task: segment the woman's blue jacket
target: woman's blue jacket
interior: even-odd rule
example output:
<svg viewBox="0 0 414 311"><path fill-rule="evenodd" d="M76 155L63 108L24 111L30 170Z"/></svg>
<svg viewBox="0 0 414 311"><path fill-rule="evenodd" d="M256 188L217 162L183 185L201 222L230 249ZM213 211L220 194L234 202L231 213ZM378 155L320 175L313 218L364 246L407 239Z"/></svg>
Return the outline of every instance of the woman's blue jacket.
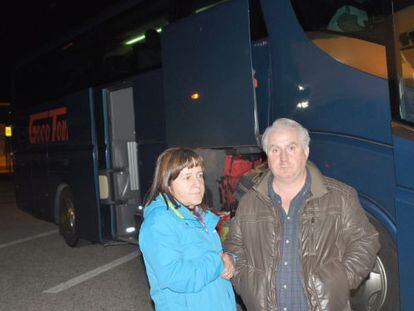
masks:
<svg viewBox="0 0 414 311"><path fill-rule="evenodd" d="M224 267L220 254L222 250L220 239L215 229L219 218L210 212L206 213L203 226L185 206L178 208L179 214L168 208L162 197L158 196L153 202L144 209L144 221L141 227L139 237L139 244L142 252L151 289L150 293L157 311L171 310L176 311L184 310L199 311L232 311L236 310L234 294L230 281L224 279L220 277Z"/></svg>

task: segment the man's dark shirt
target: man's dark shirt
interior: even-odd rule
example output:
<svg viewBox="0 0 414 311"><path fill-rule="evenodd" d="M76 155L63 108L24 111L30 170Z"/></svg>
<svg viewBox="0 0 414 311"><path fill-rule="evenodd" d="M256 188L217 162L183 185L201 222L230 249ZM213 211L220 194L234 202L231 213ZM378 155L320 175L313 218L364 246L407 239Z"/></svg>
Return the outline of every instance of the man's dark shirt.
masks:
<svg viewBox="0 0 414 311"><path fill-rule="evenodd" d="M282 234L281 238L280 251L281 256L278 263L276 275L276 287L278 303L278 309L282 311L307 311L307 299L304 290L299 247L299 217L300 211L303 207L306 199L310 193L311 178L308 171L306 180L304 185L297 195L291 201L288 213L287 215L282 206L282 201L279 195L275 193L272 186L273 180L271 177L269 180L269 195L275 207L278 208L280 221L282 229Z"/></svg>

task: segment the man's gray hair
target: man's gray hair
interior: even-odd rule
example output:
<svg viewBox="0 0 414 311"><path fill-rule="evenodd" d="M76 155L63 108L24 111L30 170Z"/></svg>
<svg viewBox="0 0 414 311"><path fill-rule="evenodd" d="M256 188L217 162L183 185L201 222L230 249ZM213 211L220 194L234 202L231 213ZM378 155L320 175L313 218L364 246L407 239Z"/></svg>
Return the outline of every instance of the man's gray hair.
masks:
<svg viewBox="0 0 414 311"><path fill-rule="evenodd" d="M285 118L279 118L274 121L273 124L266 129L262 137L262 147L267 155L268 149L268 140L271 133L279 129L293 129L297 130L299 138L302 144L305 149L309 147L310 137L307 129L305 128L299 123L291 119Z"/></svg>

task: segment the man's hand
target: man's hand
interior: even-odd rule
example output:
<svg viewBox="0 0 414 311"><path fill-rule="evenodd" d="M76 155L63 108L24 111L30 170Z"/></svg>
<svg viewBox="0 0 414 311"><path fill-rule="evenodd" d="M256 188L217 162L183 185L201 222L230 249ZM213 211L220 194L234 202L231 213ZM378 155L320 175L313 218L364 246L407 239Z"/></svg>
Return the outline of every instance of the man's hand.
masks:
<svg viewBox="0 0 414 311"><path fill-rule="evenodd" d="M224 265L224 270L220 276L223 278L228 280L232 278L234 273L234 266L233 257L230 255L226 253L221 253L221 257L223 261Z"/></svg>

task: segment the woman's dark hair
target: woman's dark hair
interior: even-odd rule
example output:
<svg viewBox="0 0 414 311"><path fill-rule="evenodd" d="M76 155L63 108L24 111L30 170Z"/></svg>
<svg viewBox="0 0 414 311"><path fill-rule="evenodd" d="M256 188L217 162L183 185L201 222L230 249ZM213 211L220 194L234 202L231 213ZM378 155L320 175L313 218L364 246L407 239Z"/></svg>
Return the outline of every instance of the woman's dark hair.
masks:
<svg viewBox="0 0 414 311"><path fill-rule="evenodd" d="M185 168L191 168L200 166L204 172L204 163L202 157L198 155L195 151L189 148L176 147L174 148L170 148L164 151L157 159L153 181L150 189L145 201L145 206L149 205L160 194L167 194L169 198L174 200L174 196L170 193L169 187L173 181L177 178L181 171Z"/></svg>

